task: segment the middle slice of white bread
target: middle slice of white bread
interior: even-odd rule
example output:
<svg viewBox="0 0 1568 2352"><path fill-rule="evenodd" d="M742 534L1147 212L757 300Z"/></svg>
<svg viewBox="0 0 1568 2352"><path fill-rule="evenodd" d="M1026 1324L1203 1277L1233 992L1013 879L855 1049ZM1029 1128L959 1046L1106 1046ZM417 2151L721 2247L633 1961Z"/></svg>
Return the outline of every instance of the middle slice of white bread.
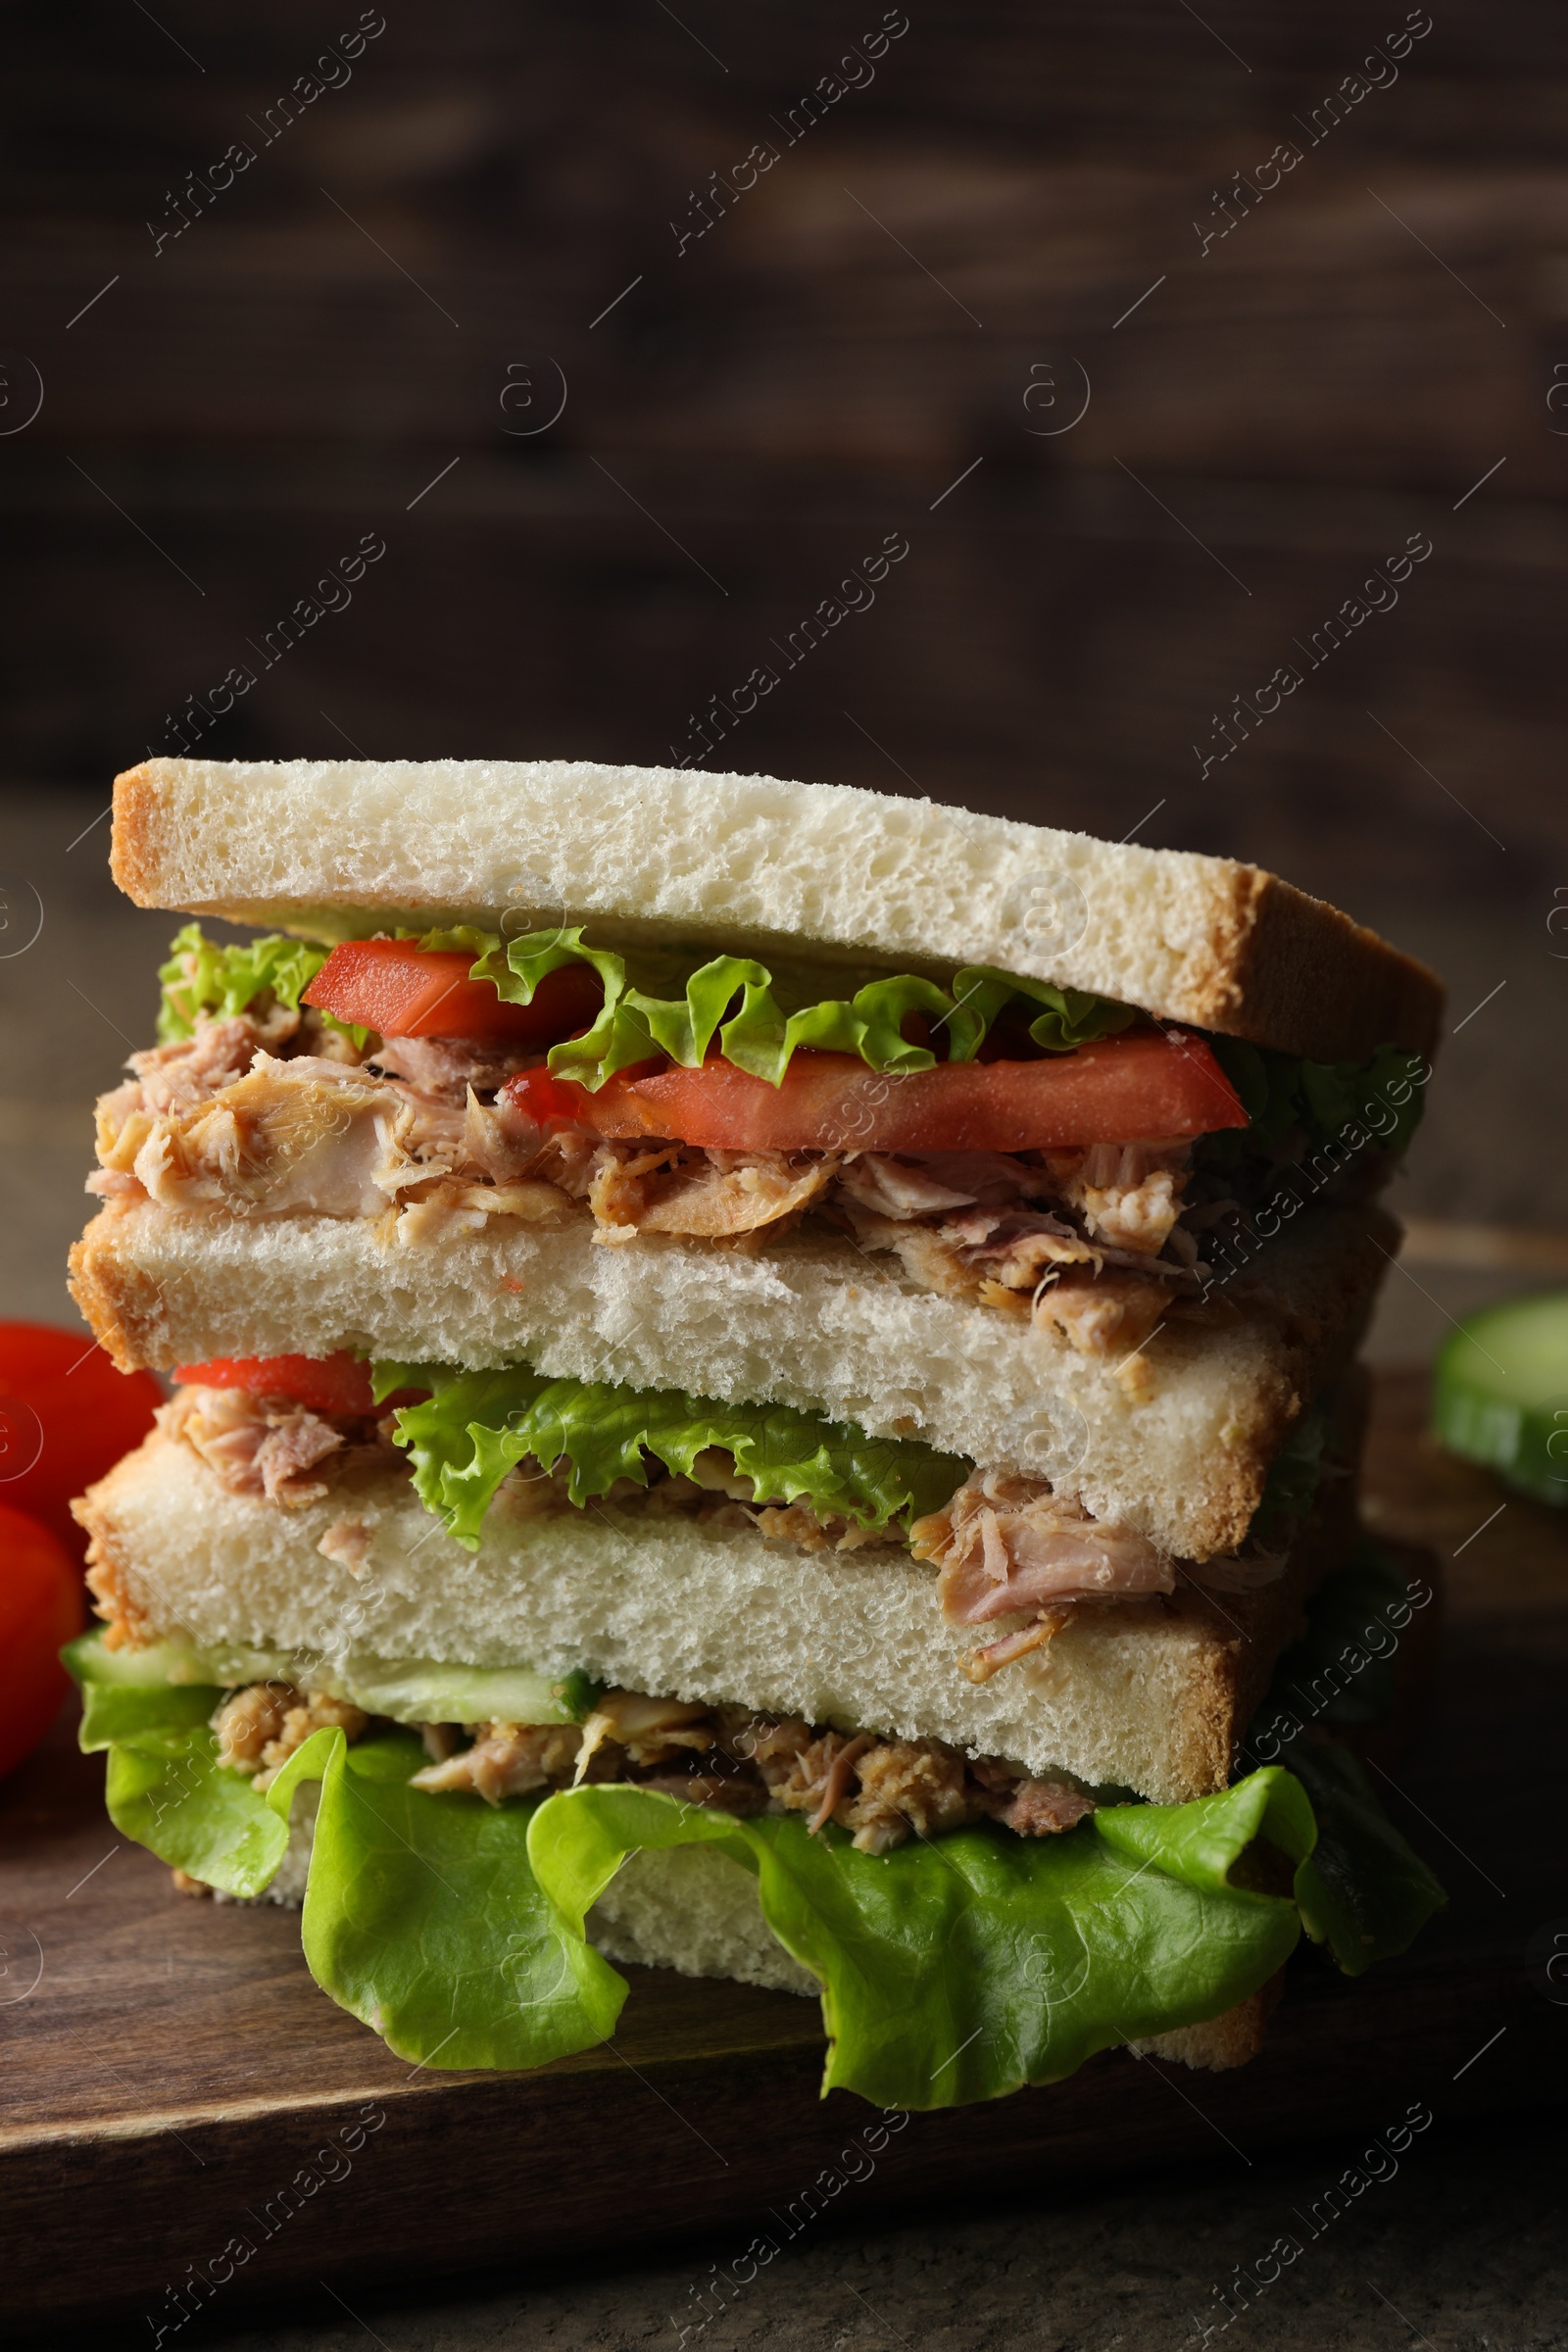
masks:
<svg viewBox="0 0 1568 2352"><path fill-rule="evenodd" d="M104 1611L137 1642L180 1636L202 1647L233 1645L352 1661L354 1654L476 1666L528 1665L557 1678L580 1668L596 1680L657 1696L724 1704L904 1739L940 1738L961 1750L1176 1802L1219 1788L1278 1652L1299 1628L1303 1598L1348 1550L1353 1528L1352 1480L1326 1480L1320 1506L1301 1527L1283 1575L1257 1592L1208 1596L1183 1577L1173 1597L1085 1609L1049 1645L974 1685L958 1663L973 1637L943 1623L936 1571L898 1548L813 1553L768 1543L753 1529L710 1529L602 1506L526 1520L493 1505L476 1554L452 1543L418 1501L405 1473L373 1464L346 1466L324 1499L294 1509L230 1493L185 1443L157 1431L74 1507L92 1539L90 1580ZM361 1520L374 1531L358 1574L318 1548L328 1529Z"/></svg>
<svg viewBox="0 0 1568 2352"><path fill-rule="evenodd" d="M371 1220L182 1214L150 1204L111 1202L73 1250L73 1291L112 1357L125 1368L352 1349L368 1356L486 1368L524 1360L549 1375L796 1406L891 1438L916 1438L979 1464L1015 1466L1080 1497L1095 1517L1129 1524L1173 1556L1200 1562L1243 1543L1274 1457L1304 1408L1352 1359L1399 1228L1376 1205L1305 1210L1264 1244L1196 1321L1172 1316L1131 1360L1088 1356L1026 1316L920 1290L886 1253L862 1253L846 1237L798 1233L756 1254L653 1235L621 1249L596 1245L591 1218L545 1230L495 1217L480 1230L408 1247L381 1239Z"/></svg>

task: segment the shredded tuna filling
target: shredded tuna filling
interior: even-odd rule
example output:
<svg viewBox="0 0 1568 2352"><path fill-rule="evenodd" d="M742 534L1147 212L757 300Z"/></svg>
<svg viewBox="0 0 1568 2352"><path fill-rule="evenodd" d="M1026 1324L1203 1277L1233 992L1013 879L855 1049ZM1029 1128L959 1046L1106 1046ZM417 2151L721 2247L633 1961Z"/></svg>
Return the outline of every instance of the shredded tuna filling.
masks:
<svg viewBox="0 0 1568 2352"><path fill-rule="evenodd" d="M393 1445L391 1416L320 1416L292 1399L236 1389L190 1387L178 1389L172 1400L158 1409L157 1418L165 1435L188 1445L228 1493L297 1508L321 1500L345 1468L370 1461L407 1470L407 1457Z"/></svg>
<svg viewBox="0 0 1568 2352"><path fill-rule="evenodd" d="M288 1683L264 1683L241 1689L224 1701L213 1718L220 1763L254 1778L257 1788L266 1789L293 1753L319 1728L341 1727L350 1742L363 1737L371 1719L359 1707L321 1692L298 1690Z"/></svg>
<svg viewBox="0 0 1568 2352"><path fill-rule="evenodd" d="M1054 1494L1044 1483L1002 1470L976 1472L942 1510L915 1522L909 1531L913 1554L938 1564L944 1613L951 1624L980 1624L1022 1610L1041 1610L1069 1601L1171 1592L1174 1589L1173 1561L1142 1536L1124 1527L1096 1522L1077 1500Z"/></svg>
<svg viewBox="0 0 1568 2352"><path fill-rule="evenodd" d="M1024 1837L1063 1833L1095 1809L1093 1797L1068 1779L1035 1778L998 1759L970 1759L939 1740L904 1740L760 1715L746 1708L657 1699L610 1689L583 1725L421 1726L429 1763L411 1784L426 1791L477 1793L491 1803L586 1782L630 1784L660 1790L685 1802L741 1815L803 1812L813 1835L833 1820L866 1852L884 1853L912 1836L929 1838L989 1819ZM371 1719L345 1702L286 1684L251 1686L228 1696L213 1718L221 1760L266 1786L314 1729L339 1724L351 1741L365 1735Z"/></svg>
<svg viewBox="0 0 1568 2352"><path fill-rule="evenodd" d="M755 1250L812 1217L825 1219L867 1249L890 1251L922 1287L1034 1316L1089 1355L1124 1358L1144 1345L1175 1302L1192 1300L1203 1273L1198 1242L1182 1221L1192 1173L1187 1143L1137 1143L1066 1152L923 1153L724 1152L669 1143L605 1143L574 1131L545 1133L500 1094L508 1077L542 1057L436 1039L383 1040L360 1062L346 1035L278 1006L200 1024L190 1041L131 1055L132 1078L98 1102L98 1166L87 1187L104 1195L142 1196L175 1211L219 1207L237 1214L315 1213L376 1218L388 1243L416 1247L502 1216L550 1225L591 1213L598 1239L612 1246L651 1231Z"/></svg>

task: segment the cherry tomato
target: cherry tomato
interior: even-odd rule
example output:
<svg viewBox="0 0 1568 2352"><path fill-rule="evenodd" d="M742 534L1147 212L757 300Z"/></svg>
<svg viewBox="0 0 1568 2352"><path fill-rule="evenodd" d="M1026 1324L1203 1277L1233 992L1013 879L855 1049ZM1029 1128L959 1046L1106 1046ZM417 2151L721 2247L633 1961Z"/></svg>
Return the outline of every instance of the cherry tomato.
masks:
<svg viewBox="0 0 1568 2352"><path fill-rule="evenodd" d="M9 1772L32 1750L47 1730L71 1682L58 1651L82 1629L84 1606L80 1575L75 1560L43 1523L20 1510L0 1504L0 1776Z"/></svg>
<svg viewBox="0 0 1568 2352"><path fill-rule="evenodd" d="M376 939L338 945L305 992L303 1002L386 1037L444 1037L484 1044L542 1047L567 1037L592 1022L602 1001L602 984L592 966L568 963L546 975L528 1006L504 1002L490 982L468 978L475 957L467 952L421 951L410 942Z"/></svg>
<svg viewBox="0 0 1568 2352"><path fill-rule="evenodd" d="M71 1516L68 1504L146 1437L164 1393L150 1372L122 1373L87 1334L35 1323L0 1322L0 1501L41 1519L77 1562L84 1558L86 1539Z"/></svg>
<svg viewBox="0 0 1568 2352"><path fill-rule="evenodd" d="M695 1069L671 1067L654 1076L617 1076L594 1094L545 1072L521 1072L504 1090L515 1104L546 1126L569 1117L593 1133L610 1139L667 1138L712 1149L777 1151L850 1149L902 1152L1022 1150L1183 1138L1247 1124L1247 1115L1204 1040L1186 1031L1135 1029L1064 1054L1024 1061L947 1063L917 1073L878 1075L852 1054L798 1052L778 1089L715 1057Z"/></svg>

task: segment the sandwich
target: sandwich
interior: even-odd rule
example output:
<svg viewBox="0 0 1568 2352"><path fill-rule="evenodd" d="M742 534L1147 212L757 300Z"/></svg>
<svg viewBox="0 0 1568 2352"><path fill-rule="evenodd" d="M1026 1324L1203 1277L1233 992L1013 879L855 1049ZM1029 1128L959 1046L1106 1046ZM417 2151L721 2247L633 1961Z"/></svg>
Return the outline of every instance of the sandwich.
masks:
<svg viewBox="0 0 1568 2352"><path fill-rule="evenodd" d="M530 2066L603 2036L625 1995L617 1959L819 1994L830 2038L828 2081L912 2106L998 2094L1122 2042L1214 2065L1251 2055L1284 1959L1305 1930L1353 1969L1406 1941L1442 1895L1353 1775L1310 1738L1248 1769L1249 1729L1309 1608L1350 1575L1365 1384L1352 1359L1397 1230L1379 1198L1417 1123L1442 1004L1434 976L1342 915L1256 870L824 786L554 762L233 765L172 760L117 780L113 869L132 898L188 915L165 965L159 1037L98 1108L98 1212L73 1254L73 1289L112 1355L176 1375L157 1432L79 1503L105 1633L76 1646L87 1741L110 1749L110 1809L195 1886L302 1899L305 1954L324 1986L410 2055L441 2065Z"/></svg>

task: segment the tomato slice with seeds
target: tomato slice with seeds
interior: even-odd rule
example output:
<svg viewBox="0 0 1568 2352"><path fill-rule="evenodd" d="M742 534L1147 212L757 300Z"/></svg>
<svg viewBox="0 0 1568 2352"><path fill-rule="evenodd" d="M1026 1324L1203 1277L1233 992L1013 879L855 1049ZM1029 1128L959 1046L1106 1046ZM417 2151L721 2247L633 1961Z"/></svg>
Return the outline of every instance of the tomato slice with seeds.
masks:
<svg viewBox="0 0 1568 2352"><path fill-rule="evenodd" d="M243 1359L220 1359L177 1367L172 1377L182 1386L239 1389L291 1399L311 1411L329 1416L351 1416L390 1410L427 1393L414 1390L400 1391L378 1408L372 1400L369 1365L345 1350L322 1358L295 1355Z"/></svg>
<svg viewBox="0 0 1568 2352"><path fill-rule="evenodd" d="M594 1093L543 1070L519 1073L504 1090L511 1102L544 1126L576 1125L609 1140L662 1138L712 1149L745 1151L1008 1152L1149 1140L1186 1139L1249 1123L1246 1112L1205 1041L1189 1031L1152 1027L1127 1031L1065 1054L1025 1061L945 1063L919 1072L878 1074L853 1054L797 1052L778 1089L716 1057L694 1069L671 1067L654 1075L618 1076Z"/></svg>
<svg viewBox="0 0 1568 2352"><path fill-rule="evenodd" d="M422 951L411 942L374 938L337 946L304 993L302 1000L347 1023L371 1029L385 1037L440 1037L480 1044L544 1048L591 1024L603 1000L602 983L591 965L567 963L545 977L528 1006L505 1002L490 982L468 978L475 957L467 951Z"/></svg>

